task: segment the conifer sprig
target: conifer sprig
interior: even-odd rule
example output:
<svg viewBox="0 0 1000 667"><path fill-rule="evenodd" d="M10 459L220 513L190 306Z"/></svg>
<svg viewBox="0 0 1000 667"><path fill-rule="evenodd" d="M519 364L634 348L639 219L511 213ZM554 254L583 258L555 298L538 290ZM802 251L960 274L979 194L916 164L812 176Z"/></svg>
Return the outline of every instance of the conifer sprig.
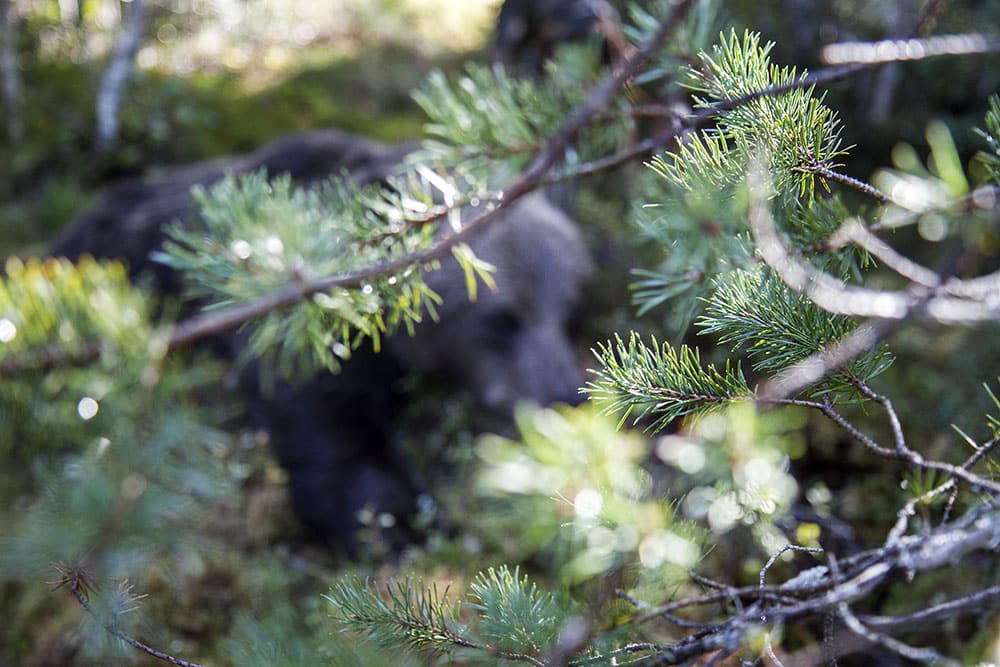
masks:
<svg viewBox="0 0 1000 667"><path fill-rule="evenodd" d="M793 85L806 77L792 67L779 67L769 60L773 43L761 44L759 34L747 31L740 37L733 29L728 36L723 34L711 53L701 52L702 67L689 69L689 86L693 89L696 107L709 110L718 103L746 100L718 114L716 127L689 136L675 153L668 153L669 160L659 160L654 166L661 174L685 188L693 188L697 180L722 186L741 179L753 155L764 149L767 153L771 175L779 192L786 192L792 184L799 197L812 201L818 175L822 186L827 187L821 174L839 167L837 160L847 152L840 137L840 122L836 113L823 104L822 96L817 97L813 87L797 88ZM790 89L779 94L753 96L759 92L781 87Z"/></svg>
<svg viewBox="0 0 1000 667"><path fill-rule="evenodd" d="M823 350L828 346L848 336L857 326L848 318L828 313L801 294L795 292L764 270L732 271L719 281L708 302L705 312L697 321L701 333L718 335L721 343L744 349L753 361L754 370L770 375L777 374L809 355ZM884 345L863 356L820 385L822 391L834 388L850 391L852 378L867 382L890 366L893 359Z"/></svg>
<svg viewBox="0 0 1000 667"><path fill-rule="evenodd" d="M674 419L688 414L705 412L737 400L746 400L753 396L739 367L734 368L727 364L721 372L714 365L702 366L698 350L684 345L675 347L667 343L658 343L654 337L648 346L633 331L626 345L617 335L614 343L601 344L594 353L601 365L593 372L596 377L586 388L587 393L608 412L621 414L620 427L631 417L636 424L648 416L654 418L646 430L655 432L664 428Z"/></svg>
<svg viewBox="0 0 1000 667"><path fill-rule="evenodd" d="M520 576L518 567L512 571L505 565L498 569L490 568L479 573L470 585L470 601L466 606L479 614L477 631L488 643L505 651L516 652L525 652L536 655L555 644L569 614L568 604L558 604L552 592L542 592L526 575Z"/></svg>
<svg viewBox="0 0 1000 667"><path fill-rule="evenodd" d="M422 222L439 218L431 179L414 177L396 181L399 190L382 186L356 187L346 178L333 179L322 188L306 190L294 187L286 176L269 181L263 172L228 179L207 190L196 191L195 196L201 207L201 224L194 227L175 225L168 232L170 237L158 259L182 272L193 296L208 300L208 310L260 299L285 286L308 282L312 277L341 274L407 256L430 246L435 225ZM278 367L286 376L301 376L322 367L335 370L366 337L378 349L382 336L401 327L410 329L429 313L433 316L437 296L426 286L416 265L346 288L337 288L314 294L286 312L265 315L254 329L248 354L277 358ZM461 255L467 267L482 268L466 255ZM458 189L442 177L438 187Z"/></svg>
<svg viewBox="0 0 1000 667"><path fill-rule="evenodd" d="M556 604L553 595L542 593L524 577L503 567L479 573L471 587L472 602L466 606L477 613L474 619L479 625L484 641L477 640L469 626L460 621L460 605L449 600L447 590L441 594L435 585L428 587L411 579L389 582L383 594L371 580L341 580L325 598L335 607L334 617L348 629L359 633L382 647L393 649L405 648L444 654L459 649L472 651L479 655L542 666L546 665L536 655L555 640L565 618L565 610Z"/></svg>
<svg viewBox="0 0 1000 667"><path fill-rule="evenodd" d="M459 606L448 598L447 589L441 594L436 586L427 587L410 579L389 582L383 595L373 580L356 578L338 582L325 597L334 608L334 617L349 629L360 633L381 646L392 648L404 647L429 650L433 652L445 652L457 647L473 648L477 645L467 638L468 629L459 619Z"/></svg>
<svg viewBox="0 0 1000 667"><path fill-rule="evenodd" d="M452 80L439 71L433 72L423 87L414 93L414 98L430 120L424 129L431 139L418 156L468 172L478 167L489 166L495 171L498 162L507 161L513 169L521 168L560 128L573 111L582 104L601 71L597 50L586 46L563 46L547 66L547 77L540 79L513 76L502 66L469 65L462 76ZM634 123L628 114L610 113L594 121L573 149L583 160L603 156L621 146Z"/></svg>
<svg viewBox="0 0 1000 667"><path fill-rule="evenodd" d="M984 122L985 128L977 129L977 133L985 140L987 147L979 152L976 157L989 171L991 179L996 185L1000 185L1000 95L994 95L989 98L989 107Z"/></svg>
<svg viewBox="0 0 1000 667"><path fill-rule="evenodd" d="M134 358L145 354L152 331L146 295L130 286L124 267L120 263L96 261L84 256L76 266L65 260L50 259L43 262L33 259L25 263L14 257L6 262L6 275L0 279L0 376L47 369L52 366L89 362L101 358L104 364L113 366L126 357Z"/></svg>

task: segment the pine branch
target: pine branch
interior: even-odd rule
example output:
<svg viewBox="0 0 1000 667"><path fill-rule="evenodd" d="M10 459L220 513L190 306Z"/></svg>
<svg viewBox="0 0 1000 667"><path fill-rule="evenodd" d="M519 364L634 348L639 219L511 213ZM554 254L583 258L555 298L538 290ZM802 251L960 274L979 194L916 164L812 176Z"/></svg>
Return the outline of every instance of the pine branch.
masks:
<svg viewBox="0 0 1000 667"><path fill-rule="evenodd" d="M89 592L93 587L82 570L58 564L53 565L61 575L53 584L57 589L65 586L87 614L95 618L109 634L126 644L161 661L181 667L203 667L199 664L181 659L154 648L136 639L122 630L115 620L102 620L89 602ZM131 593L132 587L125 581L119 588L118 594L122 599L121 614L135 609L135 604L146 595L137 596Z"/></svg>
<svg viewBox="0 0 1000 667"><path fill-rule="evenodd" d="M646 417L655 417L647 430L658 431L680 416L710 410L735 401L750 399L752 394L739 368L733 369L728 365L721 373L712 365L702 368L698 351L685 345L675 348L668 343L659 344L654 338L651 346L645 345L634 331L627 345L617 335L614 343L601 344L594 353L600 363L600 368L590 371L597 377L586 386L586 392L608 412L621 414L620 427L632 416L634 425Z"/></svg>
<svg viewBox="0 0 1000 667"><path fill-rule="evenodd" d="M529 652L536 655L555 644L569 615L559 606L551 593L542 593L534 583L529 583L527 575L519 576L519 571L516 567L513 572L505 566L498 569L491 568L478 574L470 585L472 601L466 605L480 614L478 632L500 650L522 653Z"/></svg>
<svg viewBox="0 0 1000 667"><path fill-rule="evenodd" d="M793 67L780 68L770 62L769 53L773 44L761 45L759 35L747 31L740 39L733 30L728 37L722 34L720 44L714 47L711 54L701 52L702 68L689 70L690 86L694 91L695 106L704 109L715 107L717 102L738 99L741 103L716 113L716 127L688 137L687 147L670 156L673 169L666 169L664 174L683 187L691 188L695 179L704 179L718 185L732 183L744 173L751 156L766 148L769 170L780 191L796 182L801 194L812 200L815 184L812 175L817 170L803 171L803 165L821 165L832 172L837 165L835 161L847 151L841 147L839 118L814 95L812 88L802 89L790 86L802 78ZM787 92L752 97L756 93L777 87L787 87Z"/></svg>
<svg viewBox="0 0 1000 667"><path fill-rule="evenodd" d="M113 363L122 359L147 355L153 331L149 321L147 297L131 287L123 266L112 262L98 262L86 256L75 266L64 260L30 260L24 263L13 257L6 263L6 275L0 278L0 377L14 377L25 374L43 372L66 366L81 366L100 360Z"/></svg>
<svg viewBox="0 0 1000 667"><path fill-rule="evenodd" d="M492 637L499 643L492 645L473 641L468 637L467 628L460 623L458 607L447 600L447 591L439 595L436 586L427 588L410 580L388 583L385 598L376 588L373 581L356 579L338 582L328 595L323 596L337 609L337 619L348 627L389 648L404 646L436 652L446 652L454 648L473 649L506 660L525 662L540 667L545 667L545 663L527 653L502 649L501 644L512 642L509 636ZM516 592L511 590L498 591L491 588L492 582L479 578L474 590L480 601L479 606L471 606L484 613L498 612L498 616L487 619L495 624L512 620L503 616L503 612L511 610L506 600L502 603L507 609L497 609L496 596ZM536 599L527 601L530 607L541 601ZM513 604L526 602L522 597Z"/></svg>
<svg viewBox="0 0 1000 667"><path fill-rule="evenodd" d="M790 291L778 281L758 271L733 271L718 280L715 291L709 298L705 313L697 320L701 333L718 335L721 343L733 345L733 349L744 348L754 363L755 370L770 374L779 373L811 354L824 351L827 347L849 336L855 325L845 317L831 316L807 299ZM883 372L893 361L885 348L873 350L832 376L820 387L821 391L841 391L850 386L857 377L867 381Z"/></svg>
<svg viewBox="0 0 1000 667"><path fill-rule="evenodd" d="M169 337L168 348L172 349L236 327L250 320L288 307L314 295L338 287L356 287L364 281L401 272L409 268L442 259L453 245L467 241L497 218L501 210L529 192L541 186L547 174L579 131L608 105L616 92L629 80L670 35L690 9L694 0L683 0L674 5L672 10L643 46L624 62L619 69L607 76L593 88L586 100L549 140L525 170L503 190L501 200L494 208L481 211L463 225L461 230L445 235L426 248L391 260L320 278L301 278L252 301L188 320L177 325Z"/></svg>
<svg viewBox="0 0 1000 667"><path fill-rule="evenodd" d="M482 648L465 637L465 629L458 621L458 608L447 600L447 590L439 595L436 586L428 589L409 580L398 582L390 581L387 586L388 601L381 595L373 581L355 578L349 582L339 581L325 598L336 608L338 619L352 629L362 633L384 646L394 647L400 644L435 651L447 650L451 647Z"/></svg>

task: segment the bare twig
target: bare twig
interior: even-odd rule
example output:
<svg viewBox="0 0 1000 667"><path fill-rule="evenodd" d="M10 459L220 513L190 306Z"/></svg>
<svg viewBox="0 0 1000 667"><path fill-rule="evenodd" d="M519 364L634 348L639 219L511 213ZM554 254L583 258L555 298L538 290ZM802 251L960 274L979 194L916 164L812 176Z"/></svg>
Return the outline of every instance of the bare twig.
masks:
<svg viewBox="0 0 1000 667"><path fill-rule="evenodd" d="M829 345L825 348L797 362L764 384L758 391L757 398L759 402L777 402L795 395L818 382L825 377L874 349L877 344L888 337L903 325L901 320L870 319L860 324L847 336Z"/></svg>
<svg viewBox="0 0 1000 667"><path fill-rule="evenodd" d="M760 572L759 577L759 588L763 589L765 585L765 577L767 572L770 568L782 555L788 551L794 551L806 553L822 553L825 551L821 548L806 547L788 544L782 547L781 549L771 556Z"/></svg>
<svg viewBox="0 0 1000 667"><path fill-rule="evenodd" d="M964 482L975 488L994 494L1000 494L1000 483L970 473L966 464L958 466L939 461L929 460L906 446L898 419L888 399L877 394L861 382L865 389L858 388L869 398L882 404L893 424L895 448L891 449L881 445L870 436L863 432L833 408L829 402L821 402L798 399L777 399L757 397L758 403L772 403L812 408L818 410L843 429L874 454L886 459L903 461L918 469L938 471ZM971 466L974 462L967 464Z"/></svg>
<svg viewBox="0 0 1000 667"><path fill-rule="evenodd" d="M817 269L789 251L776 228L767 199L768 191L767 177L760 165L751 168L748 179L750 192L748 222L757 247L765 263L792 289L802 293L826 311L843 315L898 320L912 319L940 323L969 323L1000 320L1000 292L982 294L981 298L960 298L953 295L967 287L964 281L953 279L948 282L949 288L931 289L921 285L898 291L873 289L849 284ZM994 280L993 273L983 279Z"/></svg>
<svg viewBox="0 0 1000 667"><path fill-rule="evenodd" d="M842 223L840 227L830 238L827 245L830 249L835 249L849 243L853 243L878 259L886 267L914 283L932 289L939 287L942 281L939 275L930 269L925 267L902 255L875 235L856 218L852 217Z"/></svg>
<svg viewBox="0 0 1000 667"><path fill-rule="evenodd" d="M1000 39L979 34L961 34L959 35L944 35L925 38L915 38L904 40L885 40L873 42L845 42L827 45L821 52L821 57L825 63L836 65L861 63L868 64L880 64L919 60L940 56L977 55L1000 52Z"/></svg>
<svg viewBox="0 0 1000 667"><path fill-rule="evenodd" d="M946 522L955 499L958 488L958 480L952 476L948 480L931 489L917 497L911 498L897 514L897 522L890 531L886 541L886 545L893 545L905 534L910 518L914 515L916 506L922 503L926 503L945 492L952 492L941 521ZM1000 444L1000 435L985 443L981 446L977 446L974 454L958 467L967 471L991 452Z"/></svg>
<svg viewBox="0 0 1000 667"><path fill-rule="evenodd" d="M1000 586L994 586L960 598L932 606L907 615L890 617L882 616L858 616L867 627L884 632L910 632L935 625L945 620L975 614L981 614L985 611L1000 608Z"/></svg>
<svg viewBox="0 0 1000 667"><path fill-rule="evenodd" d="M846 603L838 605L838 614L844 621L848 629L872 643L880 645L905 658L919 662L938 663L958 666L957 662L945 659L932 649L918 649L886 635L874 631L864 626L851 611Z"/></svg>

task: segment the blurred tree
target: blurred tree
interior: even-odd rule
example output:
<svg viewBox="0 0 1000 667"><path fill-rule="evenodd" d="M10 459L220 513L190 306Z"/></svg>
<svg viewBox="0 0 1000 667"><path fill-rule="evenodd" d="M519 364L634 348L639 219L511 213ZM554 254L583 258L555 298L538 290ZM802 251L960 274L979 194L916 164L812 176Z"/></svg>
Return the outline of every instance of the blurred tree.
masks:
<svg viewBox="0 0 1000 667"><path fill-rule="evenodd" d="M24 127L22 113L23 102L22 97L23 84L18 61L18 33L13 10L8 0L0 0L0 80L7 122L7 133L12 146L17 146L24 140Z"/></svg>

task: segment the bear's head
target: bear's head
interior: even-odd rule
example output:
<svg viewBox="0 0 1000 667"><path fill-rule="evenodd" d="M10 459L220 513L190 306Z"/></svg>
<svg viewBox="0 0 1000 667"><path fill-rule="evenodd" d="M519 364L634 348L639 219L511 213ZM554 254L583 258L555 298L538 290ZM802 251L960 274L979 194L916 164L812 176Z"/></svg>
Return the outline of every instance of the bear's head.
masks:
<svg viewBox="0 0 1000 667"><path fill-rule="evenodd" d="M583 378L569 334L569 323L582 301L584 283L591 271L591 261L577 226L540 194L532 194L516 202L470 244L477 257L493 265L496 290L479 287L476 302L469 303L464 275L456 260L450 259L438 270L426 274L425 280L443 299L437 323L419 327L413 337L399 335L390 340L388 348L404 368L442 375L471 390L482 407L508 414L519 400L529 400L544 405L555 402L579 404Z"/></svg>

